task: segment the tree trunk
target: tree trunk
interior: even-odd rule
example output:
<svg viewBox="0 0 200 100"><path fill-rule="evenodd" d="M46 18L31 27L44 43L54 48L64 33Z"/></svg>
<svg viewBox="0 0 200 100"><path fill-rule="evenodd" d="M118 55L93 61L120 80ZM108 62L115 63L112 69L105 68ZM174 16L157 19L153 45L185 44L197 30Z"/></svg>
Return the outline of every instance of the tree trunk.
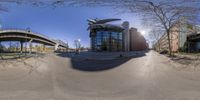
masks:
<svg viewBox="0 0 200 100"><path fill-rule="evenodd" d="M169 52L169 56L173 56L172 55L171 42L170 39L170 32L171 31L167 30L167 36L168 40Z"/></svg>
<svg viewBox="0 0 200 100"><path fill-rule="evenodd" d="M158 42L158 49L159 53L161 51L160 48L161 50L160 43L161 42Z"/></svg>

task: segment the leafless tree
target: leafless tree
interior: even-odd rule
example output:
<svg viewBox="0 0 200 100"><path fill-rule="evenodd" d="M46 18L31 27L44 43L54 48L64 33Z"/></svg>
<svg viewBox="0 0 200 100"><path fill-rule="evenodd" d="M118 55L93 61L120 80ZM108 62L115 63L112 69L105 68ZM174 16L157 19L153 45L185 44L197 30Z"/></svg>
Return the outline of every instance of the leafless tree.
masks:
<svg viewBox="0 0 200 100"><path fill-rule="evenodd" d="M198 0L178 0L180 1L174 0L145 0L141 1L138 1L134 3L134 2L129 1L129 3L126 3L127 8L131 10L132 12L140 14L145 21L152 26L153 26L156 28L160 28L164 29L166 34L167 34L168 44L169 50L169 54L172 55L171 45L170 34L174 32L172 32L173 29L177 24L178 23L184 19L186 21L191 23L197 21L197 19L199 12L199 4L200 4Z"/></svg>
<svg viewBox="0 0 200 100"><path fill-rule="evenodd" d="M81 40L79 39L75 40L74 39L74 43L77 53L79 53L81 46Z"/></svg>
<svg viewBox="0 0 200 100"><path fill-rule="evenodd" d="M149 33L149 38L156 43L153 44L158 46L158 51L160 51L160 45L161 45L159 40L163 35L163 30L157 29L152 29Z"/></svg>

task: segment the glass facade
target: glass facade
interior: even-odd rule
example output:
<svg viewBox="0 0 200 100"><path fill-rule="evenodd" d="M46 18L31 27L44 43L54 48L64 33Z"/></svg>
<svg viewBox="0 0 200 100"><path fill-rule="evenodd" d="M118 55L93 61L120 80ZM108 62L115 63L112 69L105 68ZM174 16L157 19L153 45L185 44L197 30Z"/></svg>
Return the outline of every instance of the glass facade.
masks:
<svg viewBox="0 0 200 100"><path fill-rule="evenodd" d="M91 36L91 46L93 51L120 51L124 50L121 48L123 48L122 46L123 42L122 38L122 34L121 32L107 31L99 31L95 32L95 35Z"/></svg>

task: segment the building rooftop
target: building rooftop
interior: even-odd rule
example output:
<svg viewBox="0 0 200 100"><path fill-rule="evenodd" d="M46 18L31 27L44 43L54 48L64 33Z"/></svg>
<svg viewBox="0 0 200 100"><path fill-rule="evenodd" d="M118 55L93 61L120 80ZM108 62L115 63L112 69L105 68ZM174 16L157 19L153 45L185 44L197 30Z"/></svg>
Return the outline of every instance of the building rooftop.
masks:
<svg viewBox="0 0 200 100"><path fill-rule="evenodd" d="M125 29L121 26L119 25L110 24L106 24L109 22L122 20L120 19L100 19L102 20L98 19L88 19L88 23L89 21L88 26L89 24L88 30L101 30L112 31L116 31L120 32L124 30Z"/></svg>

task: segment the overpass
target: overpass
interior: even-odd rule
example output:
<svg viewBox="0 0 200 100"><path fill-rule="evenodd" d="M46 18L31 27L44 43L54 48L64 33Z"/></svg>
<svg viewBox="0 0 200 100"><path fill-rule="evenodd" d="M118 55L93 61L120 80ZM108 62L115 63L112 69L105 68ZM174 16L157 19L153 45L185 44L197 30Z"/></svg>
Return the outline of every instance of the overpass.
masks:
<svg viewBox="0 0 200 100"><path fill-rule="evenodd" d="M63 42L60 40L54 40L46 36L39 33L33 32L28 30L18 29L2 29L4 30L0 30L0 42L3 41L19 41L21 45L21 50L23 50L23 43L25 42L29 42L30 45L30 47L32 42L37 43L38 43L50 46L55 46L55 52L59 47L68 48L68 44Z"/></svg>

